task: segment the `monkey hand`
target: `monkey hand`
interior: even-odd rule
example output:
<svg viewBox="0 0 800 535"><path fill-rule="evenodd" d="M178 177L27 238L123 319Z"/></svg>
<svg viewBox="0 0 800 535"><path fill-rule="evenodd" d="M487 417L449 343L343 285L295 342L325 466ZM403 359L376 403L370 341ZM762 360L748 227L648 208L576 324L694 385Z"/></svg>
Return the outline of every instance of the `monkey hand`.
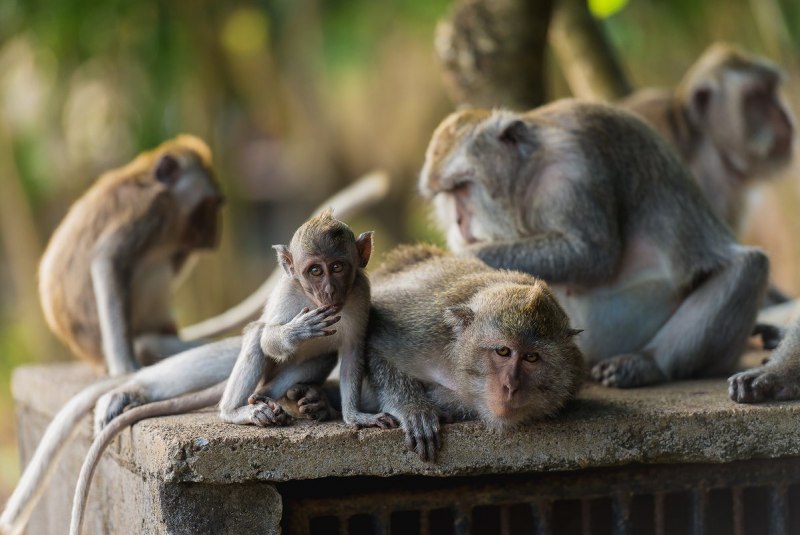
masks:
<svg viewBox="0 0 800 535"><path fill-rule="evenodd" d="M335 314L339 311L334 305L329 305L310 310L306 307L290 321L282 326L282 333L285 341L288 346L293 347L298 343L318 337L329 336L335 334L337 330L327 328L341 320L341 316ZM269 330L265 329L262 335L262 348L264 337Z"/></svg>
<svg viewBox="0 0 800 535"><path fill-rule="evenodd" d="M398 428L399 422L393 416L387 413L381 413L373 414L371 413L343 411L343 419L346 424L357 429L369 427L378 427L382 429Z"/></svg>
<svg viewBox="0 0 800 535"><path fill-rule="evenodd" d="M423 408L412 410L401 416L401 423L405 433L405 444L408 449L417 453L422 461L429 462L435 462L438 451L441 447L440 428L439 417L435 410Z"/></svg>
<svg viewBox="0 0 800 535"><path fill-rule="evenodd" d="M248 422L262 427L275 426L284 426L289 424L292 418L281 406L278 402L266 396L260 395L252 395L248 400L248 405L239 409L246 414L245 415Z"/></svg>
<svg viewBox="0 0 800 535"><path fill-rule="evenodd" d="M728 379L728 385L729 397L734 401L740 403L756 403L765 401L792 400L800 398L800 378L797 373L792 373L779 366L771 366L767 365L735 374Z"/></svg>
<svg viewBox="0 0 800 535"><path fill-rule="evenodd" d="M134 407L142 405L148 402L145 395L141 391L130 389L120 389L118 390L113 390L100 397L95 405L94 414L94 432L97 436L107 424L126 410Z"/></svg>
<svg viewBox="0 0 800 535"><path fill-rule="evenodd" d="M330 402L322 387L317 385L298 383L287 390L286 397L290 400L296 402L299 412L303 415L311 419L319 421L325 421L338 417L338 412Z"/></svg>

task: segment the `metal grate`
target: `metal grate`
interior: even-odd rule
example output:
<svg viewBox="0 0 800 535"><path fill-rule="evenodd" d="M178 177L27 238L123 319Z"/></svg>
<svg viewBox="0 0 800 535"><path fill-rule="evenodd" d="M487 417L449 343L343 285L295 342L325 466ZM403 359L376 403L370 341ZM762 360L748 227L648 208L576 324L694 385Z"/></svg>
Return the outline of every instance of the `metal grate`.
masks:
<svg viewBox="0 0 800 535"><path fill-rule="evenodd" d="M507 534L658 535L686 534L781 535L800 532L800 457L770 460L754 460L723 464L630 465L621 467L548 474L524 474L454 478L399 477L387 478L336 478L288 483L278 486L284 501L284 533L303 535L358 535L362 534L427 535Z"/></svg>

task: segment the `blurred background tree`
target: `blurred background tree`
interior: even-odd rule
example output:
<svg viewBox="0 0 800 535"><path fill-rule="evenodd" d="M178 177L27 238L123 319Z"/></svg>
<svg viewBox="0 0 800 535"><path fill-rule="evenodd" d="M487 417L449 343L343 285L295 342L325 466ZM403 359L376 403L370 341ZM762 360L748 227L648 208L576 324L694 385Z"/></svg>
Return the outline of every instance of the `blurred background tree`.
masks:
<svg viewBox="0 0 800 535"><path fill-rule="evenodd" d="M36 264L48 237L69 206L103 170L128 162L135 154L183 131L199 135L212 145L217 173L228 197L220 251L205 255L177 294L177 311L182 325L207 317L232 306L256 287L275 266L269 244L286 241L314 204L357 176L377 166L389 170L394 182L390 200L352 224L356 230L376 229L378 256L399 241L440 240L413 190L432 129L452 108L434 48L436 22L453 14L450 0L265 0L220 3L207 0L141 1L107 0L5 0L0 3L0 504L17 478L18 469L9 383L11 369L18 364L70 358L44 327L36 292ZM727 40L780 62L789 74L787 95L797 110L798 50L800 5L789 0L592 0L589 4L605 37L623 65L619 74L634 87L674 85L706 46L716 40ZM749 238L764 245L772 255L778 284L795 292L800 291L798 221L798 179L776 181L766 189ZM558 36L559 2L543 0L527 16L544 29L552 6L556 23L548 48L542 38L529 46L541 48L537 65L520 73L519 86L532 85L518 102L536 102L568 95L575 76L587 75L580 57L565 60L564 43L580 53L578 36L566 25ZM490 5L515 4L512 0L486 1ZM625 86L610 86L606 94L624 91ZM563 76L555 56L565 63ZM458 6L482 2L462 0Z"/></svg>

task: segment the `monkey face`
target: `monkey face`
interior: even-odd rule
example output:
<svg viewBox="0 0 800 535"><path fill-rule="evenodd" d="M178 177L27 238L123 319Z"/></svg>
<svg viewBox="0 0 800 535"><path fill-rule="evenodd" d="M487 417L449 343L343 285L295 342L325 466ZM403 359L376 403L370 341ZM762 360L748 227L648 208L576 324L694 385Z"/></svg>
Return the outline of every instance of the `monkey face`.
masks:
<svg viewBox="0 0 800 535"><path fill-rule="evenodd" d="M309 255L299 259L295 266L297 278L306 294L320 307L330 305L341 308L344 304L355 278L355 269L350 258L342 256L332 257L325 255Z"/></svg>

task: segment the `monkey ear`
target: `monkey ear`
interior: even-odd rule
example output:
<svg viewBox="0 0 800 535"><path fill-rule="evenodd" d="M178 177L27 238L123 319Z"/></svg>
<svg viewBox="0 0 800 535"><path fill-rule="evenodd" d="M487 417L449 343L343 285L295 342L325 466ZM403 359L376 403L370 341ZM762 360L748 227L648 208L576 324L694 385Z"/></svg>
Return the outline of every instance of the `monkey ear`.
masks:
<svg viewBox="0 0 800 535"><path fill-rule="evenodd" d="M356 246L358 253L360 262L359 267L364 268L366 267L371 256L373 245L373 231L369 231L361 234L356 241Z"/></svg>
<svg viewBox="0 0 800 535"><path fill-rule="evenodd" d="M286 274L290 277L295 278L295 272L293 264L293 259L291 253L286 245L272 245L273 249L277 252L277 258L278 262L284 270Z"/></svg>
<svg viewBox="0 0 800 535"><path fill-rule="evenodd" d="M584 329L573 329L571 328L567 330L568 337L572 337L584 332Z"/></svg>
<svg viewBox="0 0 800 535"><path fill-rule="evenodd" d="M704 83L692 89L689 99L689 116L693 124L698 125L703 121L709 106L713 93L713 87L709 84Z"/></svg>
<svg viewBox="0 0 800 535"><path fill-rule="evenodd" d="M529 127L522 121L517 119L512 121L500 131L498 138L501 142L515 148L524 156L529 155L535 147L535 141Z"/></svg>
<svg viewBox="0 0 800 535"><path fill-rule="evenodd" d="M475 313L468 305L460 305L447 308L445 312L445 322L452 327L457 334L462 333L475 320Z"/></svg>
<svg viewBox="0 0 800 535"><path fill-rule="evenodd" d="M175 157L169 154L163 154L157 162L154 172L155 178L160 182L169 185L173 185L177 180L180 173L180 166Z"/></svg>

